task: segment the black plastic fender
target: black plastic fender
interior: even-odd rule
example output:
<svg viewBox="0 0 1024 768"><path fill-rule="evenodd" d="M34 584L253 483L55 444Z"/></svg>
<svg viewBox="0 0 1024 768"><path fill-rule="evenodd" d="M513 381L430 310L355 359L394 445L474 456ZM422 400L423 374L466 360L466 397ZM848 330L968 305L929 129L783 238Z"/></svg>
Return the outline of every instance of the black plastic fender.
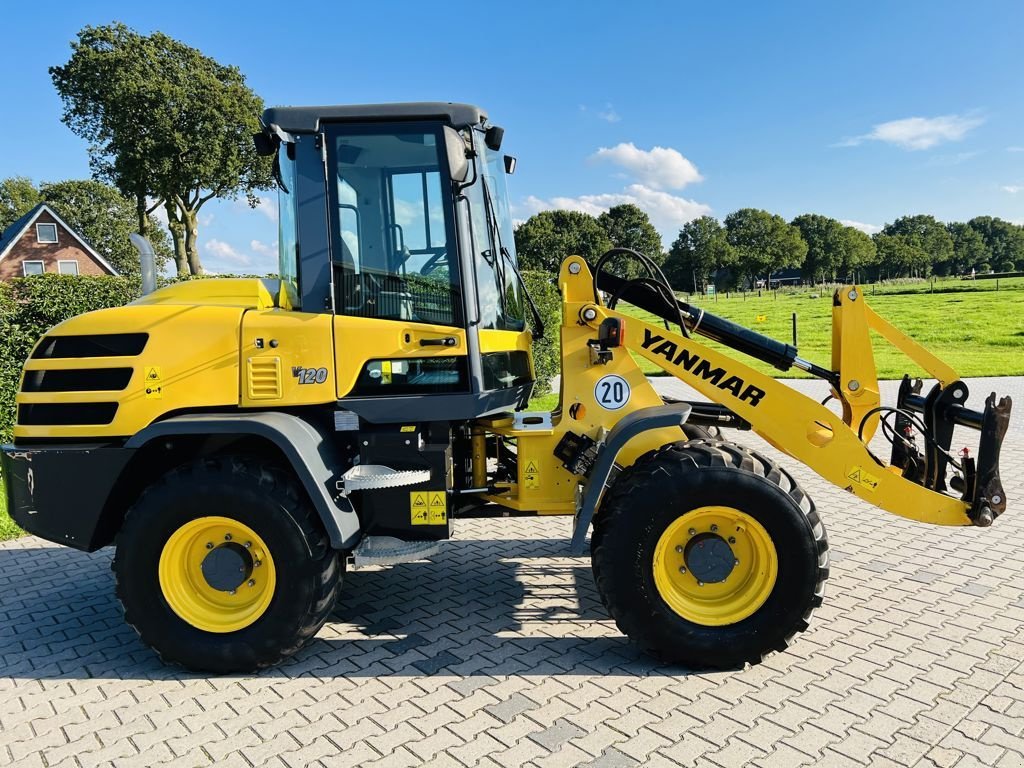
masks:
<svg viewBox="0 0 1024 768"><path fill-rule="evenodd" d="M212 413L180 416L161 421L146 427L128 440L125 447L136 449L155 439L186 435L253 435L268 439L281 450L308 494L322 521L334 549L349 549L359 542L360 528L358 516L348 499L339 493L336 486L343 465L329 434L325 434L315 426L297 416L280 412L258 412L254 413Z"/></svg>
<svg viewBox="0 0 1024 768"><path fill-rule="evenodd" d="M619 453L631 439L646 431L670 427L682 427L689 417L692 407L687 403L675 403L661 406L653 406L640 409L622 418L608 434L599 452L591 472L586 482L575 514L573 534L569 551L576 556L583 553L586 535Z"/></svg>

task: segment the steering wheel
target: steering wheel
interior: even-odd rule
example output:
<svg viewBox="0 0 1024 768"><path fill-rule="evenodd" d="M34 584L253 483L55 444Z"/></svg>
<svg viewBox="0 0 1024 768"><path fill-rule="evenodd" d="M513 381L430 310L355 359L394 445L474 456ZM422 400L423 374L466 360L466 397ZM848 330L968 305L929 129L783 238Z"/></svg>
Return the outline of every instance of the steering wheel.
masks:
<svg viewBox="0 0 1024 768"><path fill-rule="evenodd" d="M443 258L445 261L445 265L447 265L447 251L445 250L433 255L423 266L420 270L420 275L425 276L430 274L442 265L439 263Z"/></svg>

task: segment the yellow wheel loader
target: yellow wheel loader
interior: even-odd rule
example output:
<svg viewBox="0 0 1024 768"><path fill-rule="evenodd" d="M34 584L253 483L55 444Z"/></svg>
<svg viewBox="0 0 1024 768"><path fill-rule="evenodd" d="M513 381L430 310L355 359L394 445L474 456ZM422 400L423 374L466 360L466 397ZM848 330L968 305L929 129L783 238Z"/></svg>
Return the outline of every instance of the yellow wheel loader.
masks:
<svg viewBox="0 0 1024 768"><path fill-rule="evenodd" d="M127 306L88 313L54 327L34 348L21 380L14 444L2 449L10 513L26 531L87 552L113 544L116 590L128 621L163 658L196 670L247 671L272 665L300 648L326 622L347 567L403 563L441 552L458 517L529 515L574 515L571 551L582 552L588 533L595 580L606 607L625 635L666 662L720 668L752 663L787 646L822 600L829 562L825 529L813 503L788 472L770 459L719 435L749 428L847 493L895 514L925 523L987 526L1006 508L997 462L1011 407L1008 397L972 411L957 373L870 310L858 286L842 287L833 299L833 355L828 365L809 363L795 349L678 300L654 262L640 253L611 251L592 264L573 255L554 276L562 302L561 351L560 404L551 414L526 411L534 381L531 342L543 330L518 270L505 178L516 162L501 152L503 133L478 107L450 102L268 109L256 148L273 157L280 201L280 273L277 279L221 279L179 283L146 294ZM928 389L907 377L894 404L881 404L868 332L889 340L936 381ZM729 351L822 378L840 407L832 410L755 370ZM635 358L648 360L701 393L700 402L665 402L646 379ZM981 432L976 454L950 454L953 430L958 424ZM867 445L879 428L892 444L891 456L878 456ZM621 313L620 301L645 309L664 323L645 322Z"/></svg>

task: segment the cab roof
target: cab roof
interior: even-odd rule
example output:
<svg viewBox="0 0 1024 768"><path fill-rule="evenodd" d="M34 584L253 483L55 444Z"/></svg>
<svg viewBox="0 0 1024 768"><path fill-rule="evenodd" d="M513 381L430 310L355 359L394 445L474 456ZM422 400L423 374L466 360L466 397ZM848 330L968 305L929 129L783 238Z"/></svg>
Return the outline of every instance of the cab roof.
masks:
<svg viewBox="0 0 1024 768"><path fill-rule="evenodd" d="M314 133L319 131L322 122L352 122L442 120L456 129L483 123L488 119L486 113L479 107L467 104L447 102L411 102L376 104L291 107L270 107L263 112L263 124L268 127L274 125L289 133Z"/></svg>

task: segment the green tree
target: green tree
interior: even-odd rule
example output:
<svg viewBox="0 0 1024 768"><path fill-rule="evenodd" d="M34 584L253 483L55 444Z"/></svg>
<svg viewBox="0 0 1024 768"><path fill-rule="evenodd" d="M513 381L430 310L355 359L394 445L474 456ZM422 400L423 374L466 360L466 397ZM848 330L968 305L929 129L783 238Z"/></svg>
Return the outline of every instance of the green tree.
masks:
<svg viewBox="0 0 1024 768"><path fill-rule="evenodd" d="M953 242L949 232L945 226L930 215L903 216L882 228L885 235L903 238L910 251L914 253L914 262L908 266L910 276L926 277L935 265L951 261L953 257Z"/></svg>
<svg viewBox="0 0 1024 768"><path fill-rule="evenodd" d="M927 261L927 255L912 238L900 235L887 235L884 231L873 236L877 251L879 277L883 279L902 276L909 274L914 270L916 266Z"/></svg>
<svg viewBox="0 0 1024 768"><path fill-rule="evenodd" d="M770 281L771 274L780 269L800 267L807 253L808 246L803 240L798 229L787 223L782 217L760 209L744 208L729 214L725 220L728 242L735 249L737 269L747 279L763 276Z"/></svg>
<svg viewBox="0 0 1024 768"><path fill-rule="evenodd" d="M800 231L801 236L807 245L807 253L802 265L802 274L804 278L813 281L835 280L836 274L847 259L846 249L850 242L846 229L838 220L818 214L805 214L795 218L791 224Z"/></svg>
<svg viewBox="0 0 1024 768"><path fill-rule="evenodd" d="M137 227L134 203L110 185L94 180L68 180L57 182L45 182L38 188L28 179L20 177L0 181L0 210L6 222L9 213L12 220L26 213L39 202L45 202L73 229L79 234L123 276L139 275L140 267L137 252L128 239ZM165 231L158 220L150 215L147 221L149 237L156 253L158 270L162 270L171 254Z"/></svg>
<svg viewBox="0 0 1024 768"><path fill-rule="evenodd" d="M661 236L651 223L647 213L634 204L622 204L612 207L597 218L598 222L607 235L613 247L629 248L637 251L649 257L657 263L662 264L665 258ZM640 265L636 265L636 269L630 271L638 275L642 272Z"/></svg>
<svg viewBox="0 0 1024 768"><path fill-rule="evenodd" d="M990 253L990 259L985 259L997 268L1008 263L1013 263L1019 267L1024 266L1024 227L1008 222L997 217L978 216L967 223L981 235Z"/></svg>
<svg viewBox="0 0 1024 768"><path fill-rule="evenodd" d="M236 67L222 65L190 47L159 32L144 36L119 23L82 29L72 44L72 56L66 64L49 70L64 107L63 120L73 132L90 142L90 163L95 177L109 181L134 200L139 231L148 235L147 214L160 204L166 209L179 274L200 274L202 269L197 247L199 210L215 197L234 198L244 194L255 207L257 190L270 186L270 159L257 156L252 140L263 104Z"/></svg>
<svg viewBox="0 0 1024 768"><path fill-rule="evenodd" d="M727 238L725 229L715 217L705 215L685 224L670 249L664 265L664 271L674 289L701 293L718 270L734 263L735 253Z"/></svg>
<svg viewBox="0 0 1024 768"><path fill-rule="evenodd" d="M843 279L857 282L864 278L860 277L877 264L877 252L875 243L869 235L858 229L848 226L844 226L843 235L846 241L844 249L844 258L840 268L840 273Z"/></svg>
<svg viewBox="0 0 1024 768"><path fill-rule="evenodd" d="M976 268L981 264L991 260L992 254L980 232L969 224L958 222L951 222L947 227L953 242L953 256L942 274L965 274Z"/></svg>
<svg viewBox="0 0 1024 768"><path fill-rule="evenodd" d="M28 177L16 176L0 181L0 234L12 223L34 207L41 199L39 191Z"/></svg>
<svg viewBox="0 0 1024 768"><path fill-rule="evenodd" d="M594 217L582 212L566 210L540 211L515 229L516 250L523 269L545 271L551 273L557 272L561 263L569 255L579 255L592 262L613 245L605 231Z"/></svg>

